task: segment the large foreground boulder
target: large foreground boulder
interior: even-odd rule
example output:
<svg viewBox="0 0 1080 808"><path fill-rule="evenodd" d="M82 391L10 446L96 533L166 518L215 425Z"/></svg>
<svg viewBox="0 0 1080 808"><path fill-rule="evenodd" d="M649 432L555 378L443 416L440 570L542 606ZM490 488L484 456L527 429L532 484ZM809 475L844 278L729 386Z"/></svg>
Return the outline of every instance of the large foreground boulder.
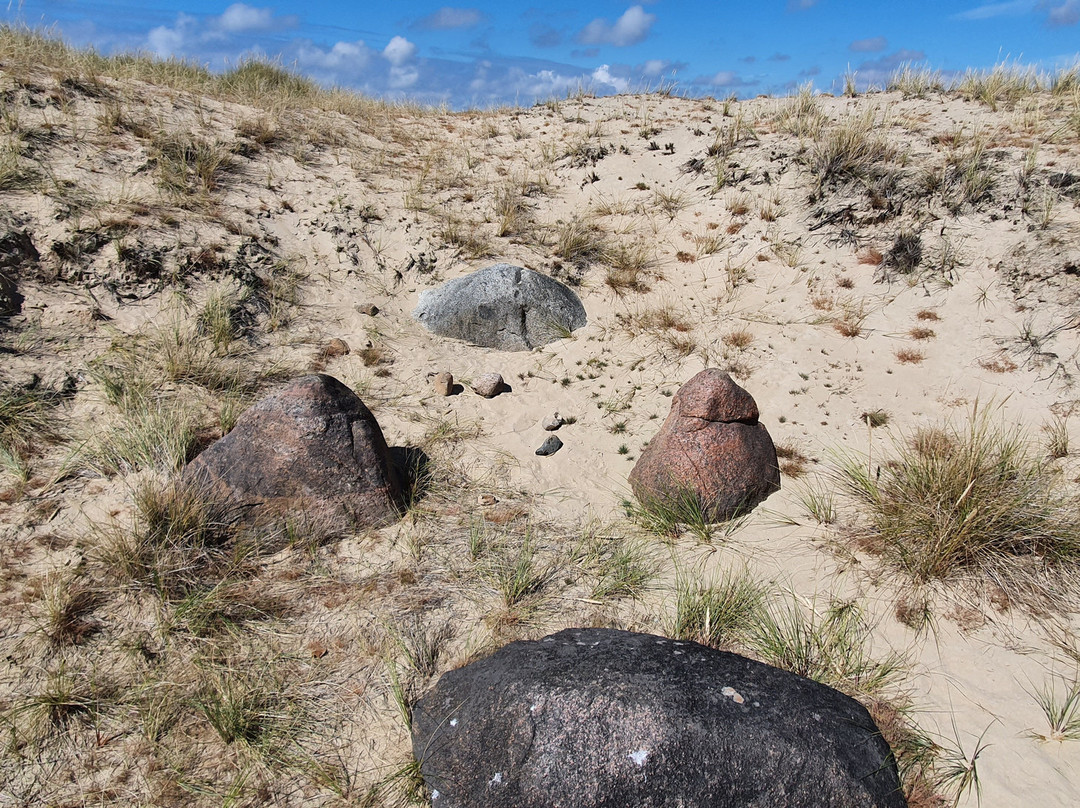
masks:
<svg viewBox="0 0 1080 808"><path fill-rule="evenodd" d="M818 808L902 808L906 805L892 753L863 705L833 689L785 671L692 642L678 642L651 635L607 629L568 629L538 641L511 643L488 658L445 674L414 708L412 744L435 808Z"/></svg>
<svg viewBox="0 0 1080 808"><path fill-rule="evenodd" d="M775 447L765 427L758 420L758 408L752 396L732 380L728 374L716 369L707 369L697 374L676 393L668 418L640 456L629 476L630 485L637 499L646 507L670 508L675 512L692 500L709 521L722 521L748 511L780 488L780 474Z"/></svg>
<svg viewBox="0 0 1080 808"><path fill-rule="evenodd" d="M513 351L530 349L549 343L586 324L587 319L583 305L572 290L550 277L528 269L500 263L448 282L437 288L422 292L412 315L434 333L463 340L475 345Z"/></svg>
<svg viewBox="0 0 1080 808"><path fill-rule="evenodd" d="M336 378L316 373L296 380L259 401L240 416L233 430L206 449L185 468L182 479L203 488L214 497L238 505L241 512L257 523L294 515L318 522L323 526L342 529L383 524L398 517L401 498L400 482L378 423L359 397Z"/></svg>

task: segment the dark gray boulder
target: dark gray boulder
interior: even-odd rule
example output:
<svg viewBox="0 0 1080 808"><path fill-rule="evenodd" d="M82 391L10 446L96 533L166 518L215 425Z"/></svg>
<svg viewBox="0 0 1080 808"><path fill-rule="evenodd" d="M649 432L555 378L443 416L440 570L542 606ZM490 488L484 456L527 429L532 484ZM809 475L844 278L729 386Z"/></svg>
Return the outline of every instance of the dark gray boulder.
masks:
<svg viewBox="0 0 1080 808"><path fill-rule="evenodd" d="M528 269L501 263L477 271L421 293L413 316L434 333L463 340L475 345L513 351L526 350L549 343L586 324L587 320L583 305L572 290L550 277Z"/></svg>
<svg viewBox="0 0 1080 808"><path fill-rule="evenodd" d="M338 380L325 374L312 374L296 380L253 405L239 417L233 430L198 455L183 471L183 481L203 488L212 498L234 504L247 520L258 524L286 517L301 517L329 528L342 529L379 525L399 518L402 489L378 422L356 394Z"/></svg>
<svg viewBox="0 0 1080 808"><path fill-rule="evenodd" d="M795 674L694 643L611 629L568 629L538 641L512 643L485 659L447 673L419 701L413 712L412 744L435 808L758 808L902 808L906 805L892 753L865 708L847 695Z"/></svg>

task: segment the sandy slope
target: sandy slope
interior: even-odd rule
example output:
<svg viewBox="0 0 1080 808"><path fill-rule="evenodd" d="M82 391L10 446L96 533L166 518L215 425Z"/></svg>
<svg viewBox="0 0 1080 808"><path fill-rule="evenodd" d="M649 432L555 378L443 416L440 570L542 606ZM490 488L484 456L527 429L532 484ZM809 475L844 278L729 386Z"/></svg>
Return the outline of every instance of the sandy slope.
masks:
<svg viewBox="0 0 1080 808"><path fill-rule="evenodd" d="M500 635L481 619L490 606L470 595L441 607L461 622L457 661L507 635L537 636L580 619L661 631L670 615L675 568L700 570L706 578L743 565L820 606L833 598L857 598L875 623L874 648L900 650L912 664L907 683L919 722L946 746L986 744L977 762L984 806L1073 805L1080 794L1080 744L1035 741L1047 727L1031 693L1077 665L1052 639L1075 645L1076 616L996 609L990 600L953 587L934 596L932 631L914 632L896 621L892 607L906 586L839 539L841 528L819 526L804 508L804 492L834 488L829 472L838 453L871 453L876 463L919 425L968 418L977 405L1041 438L1040 428L1077 405L1076 279L1062 270L1080 257L1078 198L1049 184L1052 174L1080 173L1077 132L1066 129L1067 104L1044 94L998 110L950 96L905 99L899 93L815 100L830 122L868 114L895 154L881 163L901 179L875 203L866 190L880 180L839 181L818 193L806 162L822 139L793 133L790 112L798 98L731 103L652 96L569 99L538 107L456 115L386 112L365 121L312 113L305 125L325 140L291 141L238 159L208 208L185 212L161 197L145 137L99 123L106 100L76 93L61 104L36 105L25 87L13 112L22 123L55 134L33 153L57 183L73 182L96 198L76 217L61 214L63 191L6 191L0 201L31 234L47 268L60 266L54 246L80 228L108 230L112 239L65 281L24 281L25 310L0 337L11 347L0 369L4 381L77 376L79 390L58 415L76 438L34 461L34 480L18 494L12 478L1 508L6 615L0 644L29 666L35 580L88 554L78 541L89 523L128 518L137 474L50 480L74 446L117 417L88 366L117 342L195 313L222 274L189 272L181 300L147 282L116 285L123 247L160 248L168 266L209 247L225 260L248 238L305 274L300 305L278 330L262 330L243 363L287 362L300 373L328 338L343 338L354 350L324 368L356 389L376 414L391 445L414 444L452 427L465 436L441 449L460 491L421 507L421 522L342 542L325 553L332 580L379 582L407 566L410 530L424 532L443 568L441 527L458 532L488 510L471 504L484 492L566 537L593 523L627 534L622 505L633 460L660 425L678 386L703 367L727 367L754 396L774 441L810 457L809 470L759 507L750 520L706 546L684 536L670 555L657 541L662 577L644 601L596 609L571 597L541 618ZM571 337L531 352L501 353L434 337L409 317L420 291L498 260L520 264L575 282L590 322ZM252 108L132 85L110 89L131 118L234 143L240 123L264 115ZM332 595L304 590L311 612L290 624L302 642L348 636L328 659L360 655L387 610L425 602L426 572L415 588L387 585L385 601L360 615L336 611ZM973 132L982 137L993 188L986 199L953 210L919 184L929 167L943 173L953 145L962 153ZM326 677L371 694L363 729L349 728L374 762L386 761L402 740L374 661ZM612 289L604 259L575 260L559 254L559 234L576 217L609 243L645 255L637 289ZM908 275L866 261L870 250L886 255L901 232L921 233L924 260ZM558 433L566 445L555 457L537 458L542 420L554 412L577 419ZM502 374L513 390L489 401L471 393L468 381L491 370ZM450 399L433 395L428 377L448 369L466 389ZM499 195L508 193L520 207L500 237ZM722 188L707 149L731 136L733 144L721 161ZM861 416L877 409L889 414L888 426L869 431ZM20 666L5 673L4 699L16 699ZM384 362L367 366L359 350L370 343ZM1037 142L1027 189L1018 178ZM1066 476L1076 476L1075 458L1058 460ZM408 264L435 257L433 272ZM207 413L221 403L205 394ZM856 325L846 337L835 323Z"/></svg>

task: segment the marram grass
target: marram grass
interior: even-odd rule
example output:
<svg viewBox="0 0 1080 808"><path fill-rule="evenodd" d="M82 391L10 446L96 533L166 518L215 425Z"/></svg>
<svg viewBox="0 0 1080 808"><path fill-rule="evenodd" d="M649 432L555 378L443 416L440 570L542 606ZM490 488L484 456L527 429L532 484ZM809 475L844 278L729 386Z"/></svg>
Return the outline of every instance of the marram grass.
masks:
<svg viewBox="0 0 1080 808"><path fill-rule="evenodd" d="M1072 496L1064 490L1059 472L1020 430L997 425L985 411L976 411L967 425L921 428L896 447L893 458L881 460L872 473L865 459L849 458L841 462L838 477L844 491L857 503L865 518L860 530L862 543L916 582L944 581L974 574L999 581L1021 581L1025 573L1035 573L1076 563L1080 558L1080 527Z"/></svg>

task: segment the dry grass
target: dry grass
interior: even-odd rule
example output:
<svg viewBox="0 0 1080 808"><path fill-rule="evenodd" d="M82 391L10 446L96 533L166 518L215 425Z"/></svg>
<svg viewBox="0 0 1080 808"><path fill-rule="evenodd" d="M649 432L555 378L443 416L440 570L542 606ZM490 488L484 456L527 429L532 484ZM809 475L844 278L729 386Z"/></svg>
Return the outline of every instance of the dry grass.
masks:
<svg viewBox="0 0 1080 808"><path fill-rule="evenodd" d="M748 328L741 328L724 334L721 339L724 345L740 350L744 350L750 346L755 338L753 334Z"/></svg>
<svg viewBox="0 0 1080 808"><path fill-rule="evenodd" d="M1067 591L1080 557L1080 533L1072 516L1072 499L1061 490L1059 476L1032 452L1024 434L995 425L985 411L975 413L965 427L944 426L920 429L896 447L893 459L880 465L880 475L870 475L864 461L853 459L841 466L839 479L848 495L859 505L866 519L856 534L864 546L881 556L884 562L917 583L966 580L998 585L1009 591L1011 601L1027 602L1060 596L1062 586Z"/></svg>
<svg viewBox="0 0 1080 808"><path fill-rule="evenodd" d="M925 354L918 350L909 348L901 348L896 351L895 355L898 361L902 364L920 364L925 358Z"/></svg>

